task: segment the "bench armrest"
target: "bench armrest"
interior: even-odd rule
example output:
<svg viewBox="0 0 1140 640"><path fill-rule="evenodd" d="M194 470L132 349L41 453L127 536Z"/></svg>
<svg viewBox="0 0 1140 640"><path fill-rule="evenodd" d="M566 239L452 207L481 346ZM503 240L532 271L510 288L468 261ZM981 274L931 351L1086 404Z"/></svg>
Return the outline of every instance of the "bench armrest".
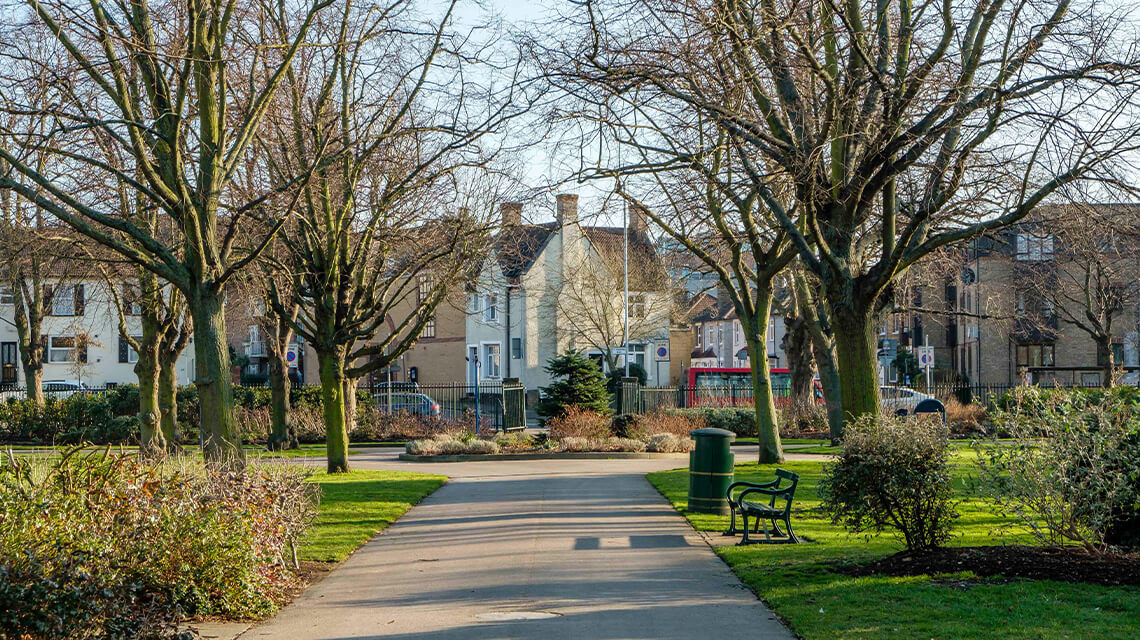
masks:
<svg viewBox="0 0 1140 640"><path fill-rule="evenodd" d="M775 486L779 483L778 479L775 481L764 483L756 483L745 481L737 481L730 484L726 491L726 498L731 502L733 501L732 494L734 490L741 487L750 488L770 488Z"/></svg>
<svg viewBox="0 0 1140 640"><path fill-rule="evenodd" d="M748 494L760 494L773 497L773 499L777 497L783 497L790 501L794 495L794 488L790 487L779 489L772 489L761 487L754 487L746 489L740 493L736 500L739 505Z"/></svg>

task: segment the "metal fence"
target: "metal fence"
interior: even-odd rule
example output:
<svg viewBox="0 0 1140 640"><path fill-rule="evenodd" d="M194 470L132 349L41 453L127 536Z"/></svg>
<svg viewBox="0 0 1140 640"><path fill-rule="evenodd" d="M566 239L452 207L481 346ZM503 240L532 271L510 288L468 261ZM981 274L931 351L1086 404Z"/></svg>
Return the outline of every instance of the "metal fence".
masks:
<svg viewBox="0 0 1140 640"><path fill-rule="evenodd" d="M385 382L368 388L373 404L378 411L403 411L424 415L437 415L445 419L473 419L478 414L480 429L502 430L511 431L525 428L525 389L518 382L505 381L475 384L459 383L427 384L405 383L392 383L390 388Z"/></svg>
<svg viewBox="0 0 1140 640"><path fill-rule="evenodd" d="M730 385L720 386L695 386L683 385L668 387L642 387L634 383L624 383L619 393L620 398L614 404L624 413L649 413L659 410L687 408L754 408L754 392L751 386ZM776 407L790 403L791 390L788 385L772 387L772 392Z"/></svg>
<svg viewBox="0 0 1140 640"><path fill-rule="evenodd" d="M75 388L71 385L55 385L45 384L43 392L45 398L62 399L76 395L95 395L103 393L116 387L108 386ZM0 402L5 402L11 400L21 400L27 397L26 387L0 386Z"/></svg>

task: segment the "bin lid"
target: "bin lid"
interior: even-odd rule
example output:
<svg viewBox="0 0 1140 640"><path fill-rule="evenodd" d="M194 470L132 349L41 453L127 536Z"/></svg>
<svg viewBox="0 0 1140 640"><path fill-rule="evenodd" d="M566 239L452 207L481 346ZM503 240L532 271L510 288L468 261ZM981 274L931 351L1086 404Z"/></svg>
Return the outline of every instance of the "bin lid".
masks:
<svg viewBox="0 0 1140 640"><path fill-rule="evenodd" d="M691 437L708 437L735 438L735 433L728 430L710 427L698 429L691 432Z"/></svg>

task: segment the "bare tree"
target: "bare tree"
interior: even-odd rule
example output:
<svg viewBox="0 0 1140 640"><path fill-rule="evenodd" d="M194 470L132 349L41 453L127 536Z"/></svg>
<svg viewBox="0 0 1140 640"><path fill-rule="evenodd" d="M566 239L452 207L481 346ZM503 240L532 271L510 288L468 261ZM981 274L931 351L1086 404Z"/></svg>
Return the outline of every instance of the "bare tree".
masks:
<svg viewBox="0 0 1140 640"><path fill-rule="evenodd" d="M622 347L626 342L639 343L656 338L667 337L674 294L670 280L647 232L639 222L634 222L629 230L629 244L628 269L623 253L623 233L621 229L591 229L586 232L591 254L568 266L559 282L556 297L559 317L564 319L580 340L603 354L609 371L621 369L618 347ZM628 337L626 331L626 303L624 293L626 271L628 271L629 292ZM644 220L643 214L635 212L631 220Z"/></svg>
<svg viewBox="0 0 1140 640"><path fill-rule="evenodd" d="M0 177L0 190L16 192L79 231L181 290L193 317L198 390L205 455L210 461L239 464L244 458L234 417L223 305L225 284L256 256L284 220L269 225L266 237L243 243L249 250L237 250L236 241L244 236L243 221L273 194L243 201L233 199L232 182L243 170L265 114L317 14L334 0L301 0L279 3L256 0L211 0L179 4L97 3L79 6L65 0L28 0L25 14L12 9L0 50L5 61L0 86L3 109L10 113L32 113L52 125L46 135L16 137L12 131L0 131L0 156L23 180L10 173ZM174 221L180 231L179 246L172 246L116 212L117 199L100 196L100 186L114 194L119 183L128 184L146 203ZM289 41L249 37L280 7L296 26ZM34 165L16 150L29 148L67 160L50 172ZM30 100L27 84L43 77L53 89L48 100ZM47 46L29 48L27 34L46 36ZM120 151L124 165L107 162L107 147ZM302 181L310 168L294 179Z"/></svg>
<svg viewBox="0 0 1140 640"><path fill-rule="evenodd" d="M271 181L282 186L301 168L317 164L331 152L338 155L299 191L297 231L282 237L299 276L296 287L303 306L294 328L318 354L327 441L328 471L348 471L347 444L354 413L357 381L371 372L383 369L414 345L447 293L463 280L487 246L488 224L495 204L488 165L497 153L487 136L516 113L509 86L505 93L475 83L467 74L480 59L467 34L452 34L453 1L435 22L420 18L402 0L384 4L345 4L335 19L320 26L333 46L310 50L295 71L287 74L289 118L276 126L266 156ZM269 298L279 317L287 315L287 303L278 289ZM286 38L286 22L274 21L280 39Z"/></svg>
<svg viewBox="0 0 1140 640"><path fill-rule="evenodd" d="M779 223L816 279L831 316L845 412L853 417L878 411L874 324L900 274L937 248L1015 223L1064 186L1093 179L1115 184L1137 142L1136 94L1140 51L1117 15L1090 2L1075 8L1068 0L977 1L961 8L947 2L896 0L839 3L760 0L587 0L560 26L582 34L557 52L554 75L577 92L624 105L622 123L656 130L672 118L707 119L729 139L723 145L740 150L741 174L760 184L758 206ZM700 159L713 152L694 138L686 147L654 146L660 167L683 152Z"/></svg>
<svg viewBox="0 0 1140 640"><path fill-rule="evenodd" d="M1120 362L1116 361L1113 344L1119 330L1118 323L1126 318L1135 318L1140 301L1140 205L1100 205L1079 202L1067 204L1039 207L1019 230L1015 255L1020 258L1037 257L1017 265L1018 307L1019 318L1056 331L1058 321L1088 335L1096 345L1098 364L1102 367L1101 384L1108 388L1118 383Z"/></svg>

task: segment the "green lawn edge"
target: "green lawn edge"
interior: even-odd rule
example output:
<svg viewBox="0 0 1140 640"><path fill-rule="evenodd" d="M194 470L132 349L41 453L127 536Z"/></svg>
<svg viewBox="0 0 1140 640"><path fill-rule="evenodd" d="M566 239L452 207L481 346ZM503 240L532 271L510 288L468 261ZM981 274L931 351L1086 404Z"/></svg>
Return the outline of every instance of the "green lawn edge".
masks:
<svg viewBox="0 0 1140 640"><path fill-rule="evenodd" d="M317 473L310 477L308 481L321 486L321 499L317 520L300 542L297 555L301 561L341 562L351 555L354 551L403 515L412 507L446 483L447 476L414 472L361 470L342 474Z"/></svg>
<svg viewBox="0 0 1140 640"><path fill-rule="evenodd" d="M850 536L825 518L819 508L818 485L825 461L791 461L778 465L737 464L736 480L771 479L776 466L801 474L792 523L799 534L813 541L799 545L716 546L713 551L799 636L807 640L841 638L977 638L984 639L1031 638L1038 639L1095 638L1132 639L1140 637L1140 587L1113 587L1050 581L983 579L968 573L909 577L872 576L853 578L838 571L843 564L862 563L894 553L903 547L888 536L873 538ZM965 455L955 457L955 491L962 501L953 546L1026 543L1024 535L996 531L1009 522L996 515L970 489L970 466ZM648 481L697 529L717 535L727 527L728 517L686 512L688 473L683 469L647 474Z"/></svg>

